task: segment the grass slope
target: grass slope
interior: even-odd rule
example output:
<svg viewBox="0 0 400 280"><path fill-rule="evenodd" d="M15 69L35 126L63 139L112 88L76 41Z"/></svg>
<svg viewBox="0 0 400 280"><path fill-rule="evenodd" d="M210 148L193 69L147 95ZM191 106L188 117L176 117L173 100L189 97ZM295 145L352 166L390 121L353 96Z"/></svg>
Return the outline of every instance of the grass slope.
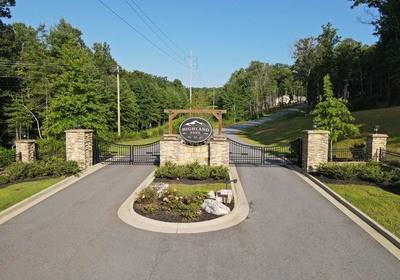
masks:
<svg viewBox="0 0 400 280"><path fill-rule="evenodd" d="M10 185L0 189L0 211L5 209L42 190L64 179L64 177L60 177L56 178L52 178L39 180L36 181L24 182Z"/></svg>
<svg viewBox="0 0 400 280"><path fill-rule="evenodd" d="M384 227L400 238L400 195L398 194L387 191L375 186L367 185L360 185L350 184L346 185L336 184L328 184L331 188L355 206L361 210Z"/></svg>
<svg viewBox="0 0 400 280"><path fill-rule="evenodd" d="M334 145L337 147L350 147L357 143L363 143L367 134L373 132L375 125L380 125L379 132L382 133L386 133L389 135L388 144L388 149L394 151L400 152L400 107L387 108L352 112L356 123L360 129L361 134L359 136L340 141ZM241 136L243 140L253 144L256 143L266 145L287 143L295 139L301 135L301 131L303 130L312 128L312 121L310 116L305 116L305 112L297 112L264 124L255 128L246 131L246 134Z"/></svg>

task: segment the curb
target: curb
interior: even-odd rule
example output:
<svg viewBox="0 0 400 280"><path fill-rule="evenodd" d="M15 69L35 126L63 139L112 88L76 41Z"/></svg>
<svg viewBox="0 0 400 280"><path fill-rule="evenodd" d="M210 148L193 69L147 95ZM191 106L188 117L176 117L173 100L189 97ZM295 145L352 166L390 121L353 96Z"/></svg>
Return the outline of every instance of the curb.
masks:
<svg viewBox="0 0 400 280"><path fill-rule="evenodd" d="M59 192L75 183L85 177L93 173L106 166L108 164L99 163L94 165L86 170L74 176L70 176L59 182L31 196L19 202L0 212L0 225L20 214L53 195Z"/></svg>
<svg viewBox="0 0 400 280"><path fill-rule="evenodd" d="M400 239L384 228L370 217L334 191L318 179L297 167L293 167L293 169L297 175L305 181L347 216L365 231L379 243L394 256L400 261Z"/></svg>
<svg viewBox="0 0 400 280"><path fill-rule="evenodd" d="M212 220L192 223L175 223L159 221L142 216L135 212L133 208L133 205L138 193L149 185L154 180L154 171L150 173L121 206L118 210L118 216L122 221L131 226L140 229L154 232L176 234L182 234L201 233L221 230L232 227L240 223L247 218L249 211L249 206L235 166L231 167L229 172L230 178L234 178L237 179L237 184L231 183L232 188L235 201L235 206L231 213L225 216L217 218Z"/></svg>

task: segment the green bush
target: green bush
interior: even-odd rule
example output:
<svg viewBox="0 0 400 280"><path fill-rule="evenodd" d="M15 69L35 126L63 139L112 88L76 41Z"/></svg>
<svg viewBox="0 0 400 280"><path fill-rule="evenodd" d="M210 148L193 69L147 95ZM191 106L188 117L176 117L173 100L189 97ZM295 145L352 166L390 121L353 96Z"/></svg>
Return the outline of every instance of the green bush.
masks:
<svg viewBox="0 0 400 280"><path fill-rule="evenodd" d="M16 150L7 149L3 147L0 146L0 168L3 168L15 161L16 156L15 151Z"/></svg>
<svg viewBox="0 0 400 280"><path fill-rule="evenodd" d="M25 163L19 162L13 163L6 167L4 171L6 176L10 182L32 178L42 177L49 176L68 176L77 174L80 171L78 165L75 161L65 161L56 157L55 159L38 161L31 163Z"/></svg>
<svg viewBox="0 0 400 280"><path fill-rule="evenodd" d="M142 130L144 131L140 131L139 136L140 134L140 138L145 139L149 137L148 132L147 130Z"/></svg>
<svg viewBox="0 0 400 280"><path fill-rule="evenodd" d="M5 184L6 184L10 181L8 177L9 176L4 175L0 175L0 185Z"/></svg>
<svg viewBox="0 0 400 280"><path fill-rule="evenodd" d="M229 179L229 175L228 168L223 166L213 166L201 165L197 162L185 165L179 165L169 162L166 163L166 164L157 168L155 172L155 177L157 178L176 179L180 179L184 178L196 180L204 180L210 178L218 180Z"/></svg>
<svg viewBox="0 0 400 280"><path fill-rule="evenodd" d="M209 166L203 165L201 165L197 162L193 162L195 163L188 164L186 167L187 170L186 171L185 177L189 179L198 180L204 180L210 178L210 170Z"/></svg>
<svg viewBox="0 0 400 280"><path fill-rule="evenodd" d="M375 183L379 183L392 184L400 180L399 173L393 170L386 168L380 164L375 162L369 162L365 164L361 163L355 164L347 163L349 164L342 164L332 163L324 164L318 167L316 174L320 176L332 179L343 180L361 180L370 182Z"/></svg>
<svg viewBox="0 0 400 280"><path fill-rule="evenodd" d="M229 172L227 167L223 166L211 166L210 169L210 177L217 180L228 179L229 179Z"/></svg>

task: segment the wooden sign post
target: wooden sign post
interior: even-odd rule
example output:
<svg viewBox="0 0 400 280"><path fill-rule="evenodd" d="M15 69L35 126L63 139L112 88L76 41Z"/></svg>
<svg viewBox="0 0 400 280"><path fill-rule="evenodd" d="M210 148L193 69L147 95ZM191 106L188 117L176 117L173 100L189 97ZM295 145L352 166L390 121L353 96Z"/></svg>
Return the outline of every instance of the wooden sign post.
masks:
<svg viewBox="0 0 400 280"><path fill-rule="evenodd" d="M169 114L169 118L168 129L168 133L171 134L173 133L173 121L176 116L180 114L190 113L191 114L212 114L218 121L218 134L221 135L222 133L222 114L226 113L227 111L226 110L206 109L165 109L164 112Z"/></svg>

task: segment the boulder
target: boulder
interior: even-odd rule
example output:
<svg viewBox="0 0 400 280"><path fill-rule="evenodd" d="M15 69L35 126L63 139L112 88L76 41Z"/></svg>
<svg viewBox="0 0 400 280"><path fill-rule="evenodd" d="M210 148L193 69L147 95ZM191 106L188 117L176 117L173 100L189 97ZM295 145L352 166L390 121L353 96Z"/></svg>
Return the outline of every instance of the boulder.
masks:
<svg viewBox="0 0 400 280"><path fill-rule="evenodd" d="M222 203L212 199L205 199L202 205L201 206L206 212L211 214L221 216L221 215L225 215L230 213L230 208L225 205Z"/></svg>
<svg viewBox="0 0 400 280"><path fill-rule="evenodd" d="M207 198L211 199L215 199L216 196L214 191L211 191L207 193Z"/></svg>

